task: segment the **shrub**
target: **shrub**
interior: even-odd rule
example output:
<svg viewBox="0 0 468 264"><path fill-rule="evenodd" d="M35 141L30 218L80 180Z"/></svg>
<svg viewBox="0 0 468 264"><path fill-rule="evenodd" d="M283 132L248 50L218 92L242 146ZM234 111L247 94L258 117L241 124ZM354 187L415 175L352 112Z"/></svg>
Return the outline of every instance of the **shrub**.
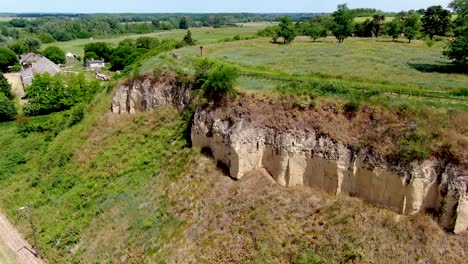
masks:
<svg viewBox="0 0 468 264"><path fill-rule="evenodd" d="M53 46L48 46L42 53L42 54L53 62L57 64L64 64L66 63L66 59L65 52L61 49L59 47Z"/></svg>
<svg viewBox="0 0 468 264"><path fill-rule="evenodd" d="M343 107L344 112L349 116L353 116L359 111L360 107L360 102L356 100L352 100L352 101L347 102Z"/></svg>
<svg viewBox="0 0 468 264"><path fill-rule="evenodd" d="M13 101L7 97L4 93L0 92L0 122L13 120L16 117L17 113L15 105Z"/></svg>
<svg viewBox="0 0 468 264"><path fill-rule="evenodd" d="M68 126L70 127L75 125L79 123L84 118L85 106L83 103L80 103L72 108Z"/></svg>
<svg viewBox="0 0 468 264"><path fill-rule="evenodd" d="M17 64L13 65L10 69L10 72L20 72L22 69L21 65Z"/></svg>
<svg viewBox="0 0 468 264"><path fill-rule="evenodd" d="M207 81L203 84L202 89L205 97L211 100L219 100L228 95L235 96L236 92L234 88L236 81L240 74L239 70L233 66L223 65L219 65L210 70L207 76Z"/></svg>
<svg viewBox="0 0 468 264"><path fill-rule="evenodd" d="M431 47L435 45L436 41L436 40L428 38L426 38L425 42L428 47Z"/></svg>

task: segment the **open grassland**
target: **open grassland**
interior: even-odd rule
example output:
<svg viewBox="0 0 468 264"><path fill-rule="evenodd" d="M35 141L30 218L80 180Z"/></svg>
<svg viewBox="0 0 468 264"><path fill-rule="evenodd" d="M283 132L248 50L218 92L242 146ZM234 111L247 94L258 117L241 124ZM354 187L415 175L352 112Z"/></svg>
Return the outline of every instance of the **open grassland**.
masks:
<svg viewBox="0 0 468 264"><path fill-rule="evenodd" d="M441 91L468 87L468 75L461 73L451 73L452 69L442 54L444 43L439 42L431 48L427 47L423 41L414 41L410 44L401 42L395 43L387 39L348 39L342 44L337 43L334 38L313 42L309 38L300 37L290 45L272 44L269 39L263 38L251 40L206 45L204 51L205 57L218 59L235 64L247 71L258 73L283 74L291 76L312 76L373 84L408 87L436 91ZM197 56L199 52L198 47L187 47L176 51L185 56Z"/></svg>
<svg viewBox="0 0 468 264"><path fill-rule="evenodd" d="M45 47L53 45L53 46L57 46L66 51L69 51L79 56L83 56L83 49L86 44L94 42L107 42L116 45L123 40L128 38L135 39L145 36L154 37L161 39L169 39L182 40L187 31L178 29L176 30L162 31L146 34L139 34L116 36L105 38L79 39L66 42L57 42L45 45ZM241 27L213 28L190 28L193 35L193 39L197 40L197 44L205 44L216 43L226 38L231 38L237 35L244 37L253 36L259 30L270 24L266 23L254 23L252 24L245 24Z"/></svg>

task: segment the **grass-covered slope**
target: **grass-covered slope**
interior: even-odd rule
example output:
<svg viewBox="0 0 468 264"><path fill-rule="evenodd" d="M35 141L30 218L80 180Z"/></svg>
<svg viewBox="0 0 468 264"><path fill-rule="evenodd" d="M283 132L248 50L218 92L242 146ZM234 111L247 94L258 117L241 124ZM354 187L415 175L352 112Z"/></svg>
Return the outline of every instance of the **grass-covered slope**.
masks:
<svg viewBox="0 0 468 264"><path fill-rule="evenodd" d="M463 263L467 261L468 243L466 235L454 236L443 232L429 215L399 216L390 211L370 206L356 199L343 196L332 197L319 191L300 188L284 189L277 186L261 171L254 172L241 181L233 181L221 173L212 160L201 155L199 150L190 148L186 139L188 116L168 106L132 116L110 114L111 94L101 93L86 109L85 117L80 123L73 125L71 112L64 112L20 121L21 126L14 122L0 124L0 206L27 237L32 239L27 218L16 209L28 202L32 203L38 232L39 244L45 257L52 263L307 263L334 263L345 262L386 263L426 261L432 263Z"/></svg>

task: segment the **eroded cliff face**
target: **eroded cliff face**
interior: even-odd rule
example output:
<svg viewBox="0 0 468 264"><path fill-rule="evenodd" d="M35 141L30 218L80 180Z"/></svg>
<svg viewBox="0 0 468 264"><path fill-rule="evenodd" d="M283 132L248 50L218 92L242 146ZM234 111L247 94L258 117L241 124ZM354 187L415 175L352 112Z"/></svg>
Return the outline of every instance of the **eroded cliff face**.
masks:
<svg viewBox="0 0 468 264"><path fill-rule="evenodd" d="M449 158L439 157L402 166L387 161L384 155L365 147L356 147L352 140L341 140L327 134L314 124L313 113L304 113L300 118L286 108L287 122L281 122L274 110L269 109L270 102L258 102L257 108L263 111L260 117L242 107L242 102L238 102L242 110L238 113L229 106L221 106L217 108L210 106L201 107L196 111L191 129L192 146L210 149L215 160L228 167L230 176L236 179L240 179L252 170L265 169L279 185L284 187L303 186L322 189L333 194L345 193L377 205L383 205L403 214L413 214L429 210L439 216L440 223L444 228L460 233L468 229L468 174L466 165L458 164ZM122 85L115 96L112 107L114 113L134 113L140 111L151 110L165 104L172 104L181 109L190 102L190 92L193 85L180 83L175 80L161 82L151 78L141 78ZM335 136L340 134L339 129L347 128L338 126L338 131L334 131ZM338 124L340 120L332 120Z"/></svg>
<svg viewBox="0 0 468 264"><path fill-rule="evenodd" d="M134 114L139 112L152 110L167 104L172 104L181 110L191 101L190 94L193 88L193 84L189 82L180 82L173 72L166 72L157 78L151 75L141 76L135 79L132 79L120 85L113 99L112 108L112 112L117 114L126 113Z"/></svg>

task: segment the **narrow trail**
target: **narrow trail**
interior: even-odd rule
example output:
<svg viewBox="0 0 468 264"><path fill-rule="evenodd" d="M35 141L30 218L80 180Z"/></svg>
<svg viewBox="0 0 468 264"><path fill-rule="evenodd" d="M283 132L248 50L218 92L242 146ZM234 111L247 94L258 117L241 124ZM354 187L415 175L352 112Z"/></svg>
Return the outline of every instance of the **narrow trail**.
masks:
<svg viewBox="0 0 468 264"><path fill-rule="evenodd" d="M16 260L14 256L6 256L4 261L8 261L5 263L36 264L44 264L45 262L40 259L36 258L33 253L32 247L23 237L19 232L9 221L1 211L0 213L0 253L2 253L1 247L4 246L4 250L16 255ZM2 258L0 255L0 262L2 262Z"/></svg>

